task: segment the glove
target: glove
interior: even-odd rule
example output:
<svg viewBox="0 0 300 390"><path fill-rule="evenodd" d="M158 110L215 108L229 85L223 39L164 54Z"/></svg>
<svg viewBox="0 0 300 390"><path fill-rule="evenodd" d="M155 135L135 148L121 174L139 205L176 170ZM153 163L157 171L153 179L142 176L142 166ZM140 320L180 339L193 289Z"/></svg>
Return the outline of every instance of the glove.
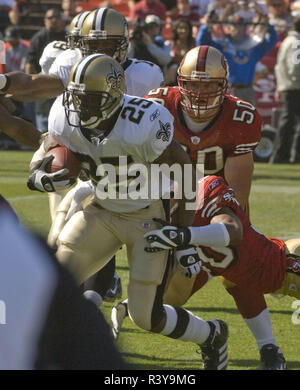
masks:
<svg viewBox="0 0 300 390"><path fill-rule="evenodd" d="M82 204L85 199L89 196L94 193L94 187L91 181L86 181L88 182L80 182L76 185L75 190L75 191L71 204L66 216L65 220L68 221L72 216L74 214L82 209Z"/></svg>
<svg viewBox="0 0 300 390"><path fill-rule="evenodd" d="M53 160L54 156L49 156L44 158L38 165L30 174L27 183L28 188L32 190L36 190L42 192L54 192L60 189L64 189L69 187L75 183L76 178L68 178L65 180L60 180L70 171L66 168L58 171L54 173L47 173L45 170L46 165Z"/></svg>
<svg viewBox="0 0 300 390"><path fill-rule="evenodd" d="M186 277L191 277L199 273L201 269L201 265L202 263L197 251L194 247L190 247L185 249L179 250L176 251L176 258L178 262L178 263L182 270L182 274Z"/></svg>
<svg viewBox="0 0 300 390"><path fill-rule="evenodd" d="M189 244L191 236L190 232L188 228L178 228L174 226L170 226L166 221L156 218L152 219L163 226L162 228L150 231L144 234L144 238L150 243L150 247L145 247L145 252L156 252L167 249L172 249L178 247L186 246Z"/></svg>

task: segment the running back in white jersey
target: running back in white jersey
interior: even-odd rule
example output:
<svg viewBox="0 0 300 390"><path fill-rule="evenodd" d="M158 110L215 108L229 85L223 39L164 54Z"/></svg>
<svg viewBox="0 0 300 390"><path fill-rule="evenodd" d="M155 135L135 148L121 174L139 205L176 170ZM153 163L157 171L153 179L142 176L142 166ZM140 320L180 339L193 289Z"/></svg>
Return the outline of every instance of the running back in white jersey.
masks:
<svg viewBox="0 0 300 390"><path fill-rule="evenodd" d="M173 117L168 110L158 103L137 97L125 95L124 104L117 120L111 132L99 144L94 144L83 135L80 129L69 126L65 121L64 107L58 104L55 108L55 115L51 116L51 127L49 133L61 144L80 154L90 173L96 189L95 201L108 210L116 212L132 212L146 207L158 199L151 199L151 193L144 199L133 199L127 195L127 199L121 199L118 192L119 186L125 185L128 190L130 181L135 178L134 171L130 177L125 176L122 181L116 183L110 182L116 188L116 199L101 199L97 190L99 182L105 174L99 175L99 165L106 164L116 167L117 177L120 178L120 163L127 165L127 171L134 168L133 164L142 164L147 172L147 178L150 179L151 162L157 159L171 142L173 137ZM111 178L108 174L107 178L109 182ZM150 180L146 185L151 186Z"/></svg>
<svg viewBox="0 0 300 390"><path fill-rule="evenodd" d="M49 74L49 71L53 63L60 54L64 52L68 49L67 43L64 41L51 41L44 49L42 55L39 61L42 71L43 74Z"/></svg>

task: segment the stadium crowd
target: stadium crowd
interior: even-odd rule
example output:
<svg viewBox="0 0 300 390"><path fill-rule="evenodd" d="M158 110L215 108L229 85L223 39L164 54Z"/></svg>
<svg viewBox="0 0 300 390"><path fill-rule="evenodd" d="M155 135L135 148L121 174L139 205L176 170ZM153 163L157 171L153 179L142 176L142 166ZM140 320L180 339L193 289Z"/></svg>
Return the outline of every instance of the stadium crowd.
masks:
<svg viewBox="0 0 300 390"><path fill-rule="evenodd" d="M286 368L285 359L273 335L269 313L263 294L270 293L299 297L299 243L266 238L250 225L249 197L254 165L253 154L260 145L263 125L277 127L273 148L267 154L270 163L294 163L300 161L299 93L300 61L288 60L298 52L293 42L300 37L300 2L287 0L243 1L203 0L71 1L54 2L17 0L0 2L0 29L3 35L5 58L0 69L0 127L3 133L0 142L3 148L23 147L35 150L27 184L30 189L48 193L52 224L47 241L59 261L71 271L84 291L93 291L93 299L113 301L122 297L121 282L115 270L115 253L126 244L130 273L127 299L115 305L112 312L113 336L117 338L126 315L142 329L181 341L195 342L200 348L205 369L226 369L228 364L227 350L228 328L225 321L214 319L206 321L181 306L214 276L222 277L225 289L233 297L239 311L256 340L260 355L260 370L282 370ZM141 162L148 167L153 163L204 165L206 177L203 184L204 202L196 211L186 211L185 197L172 206L173 214L161 200L100 200L95 189L97 178L95 161L113 160L124 153L131 162ZM48 172L45 166L53 160L46 152L61 144L76 152L84 170L76 184L73 177L65 177L66 171ZM42 16L43 27L24 40L24 21L37 6ZM178 267L174 274L170 273L171 255L165 250L174 249ZM101 143L105 137L110 140L112 132L117 135L113 142ZM279 121L274 122L274 110L281 113ZM158 229L150 228L153 215ZM296 292L288 287L296 284ZM171 218L172 226L164 221Z"/></svg>

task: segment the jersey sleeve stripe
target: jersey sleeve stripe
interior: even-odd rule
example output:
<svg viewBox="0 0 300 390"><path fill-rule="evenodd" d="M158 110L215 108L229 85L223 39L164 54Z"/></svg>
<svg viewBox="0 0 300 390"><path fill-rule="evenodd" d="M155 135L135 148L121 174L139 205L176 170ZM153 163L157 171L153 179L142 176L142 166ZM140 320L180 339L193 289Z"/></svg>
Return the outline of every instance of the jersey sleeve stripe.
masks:
<svg viewBox="0 0 300 390"><path fill-rule="evenodd" d="M236 148L245 147L253 146L258 144L260 142L253 142L255 143L241 144L237 145Z"/></svg>
<svg viewBox="0 0 300 390"><path fill-rule="evenodd" d="M205 215L207 211L213 204L218 198L219 197L216 197L210 201L203 210L201 214L202 217L206 217L206 215Z"/></svg>

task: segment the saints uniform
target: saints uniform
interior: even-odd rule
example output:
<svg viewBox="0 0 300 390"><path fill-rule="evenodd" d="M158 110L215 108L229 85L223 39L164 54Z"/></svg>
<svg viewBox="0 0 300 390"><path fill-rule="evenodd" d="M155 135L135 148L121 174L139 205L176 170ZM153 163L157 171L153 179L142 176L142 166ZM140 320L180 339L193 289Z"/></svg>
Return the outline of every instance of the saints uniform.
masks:
<svg viewBox="0 0 300 390"><path fill-rule="evenodd" d="M133 58L127 58L125 62L121 64L125 72L126 84L126 93L129 95L140 96L142 97L152 89L163 85L164 81L164 77L162 71L157 65L147 61L138 60ZM77 50L68 50L61 53L50 68L49 73L60 78L66 87L68 85L70 72L75 63L83 57L78 48Z"/></svg>
<svg viewBox="0 0 300 390"><path fill-rule="evenodd" d="M135 317L135 321L140 321L144 329L151 329L151 310L143 310L147 307L151 308L154 302L157 288L162 282L167 262L167 253L160 253L155 256L144 252L145 242L143 236L153 225L152 217L166 218L161 200L153 199L109 199L103 200L98 198L96 188L94 202L88 205L85 209L74 214L64 227L58 239L59 246L57 256L63 263L67 263L81 282L85 280L105 265L124 243L127 247L127 252L130 269L130 280L128 290L128 295L131 311L136 311L143 317L139 320ZM149 172L151 162L160 156L171 141L173 136L173 117L165 108L156 103L139 98L125 95L124 103L120 114L110 134L99 144L94 145L84 137L80 130L66 125L63 120L64 113L63 106L56 114L55 123L51 123L50 134L59 142L65 145L82 156L82 160L89 165L93 181L97 186L97 168L99 164L108 162L118 165L119 156L127 157L128 165L138 163L143 164ZM138 299L143 290L143 300Z"/></svg>

